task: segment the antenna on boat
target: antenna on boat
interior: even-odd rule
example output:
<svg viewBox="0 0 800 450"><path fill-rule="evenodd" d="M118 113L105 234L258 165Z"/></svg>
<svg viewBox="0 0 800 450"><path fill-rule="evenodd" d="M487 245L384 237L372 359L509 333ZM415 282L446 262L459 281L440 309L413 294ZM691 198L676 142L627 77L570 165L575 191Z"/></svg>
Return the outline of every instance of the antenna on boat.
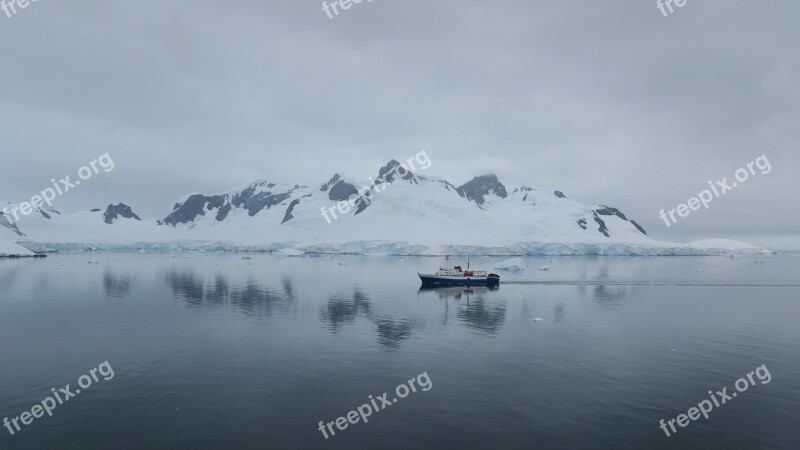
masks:
<svg viewBox="0 0 800 450"><path fill-rule="evenodd" d="M468 256L468 267L467 267L469 271L470 266L469 259L469 254Z"/></svg>

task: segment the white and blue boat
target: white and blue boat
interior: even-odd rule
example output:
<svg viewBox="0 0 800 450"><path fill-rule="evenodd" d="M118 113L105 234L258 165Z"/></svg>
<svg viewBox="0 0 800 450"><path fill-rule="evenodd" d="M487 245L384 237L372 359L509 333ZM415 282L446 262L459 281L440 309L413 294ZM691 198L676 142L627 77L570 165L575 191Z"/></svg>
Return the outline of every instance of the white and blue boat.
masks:
<svg viewBox="0 0 800 450"><path fill-rule="evenodd" d="M469 262L468 260L467 270L463 270L461 266L454 266L452 270L440 267L438 271L432 274L428 274L418 273L422 283L422 287L457 286L494 286L499 284L500 279L499 275L485 271L474 271L469 268Z"/></svg>

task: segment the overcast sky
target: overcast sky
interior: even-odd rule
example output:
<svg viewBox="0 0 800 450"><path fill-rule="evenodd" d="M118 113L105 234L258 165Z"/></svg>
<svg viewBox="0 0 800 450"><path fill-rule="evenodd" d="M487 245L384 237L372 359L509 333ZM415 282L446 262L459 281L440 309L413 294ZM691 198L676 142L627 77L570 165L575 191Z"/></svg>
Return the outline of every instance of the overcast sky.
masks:
<svg viewBox="0 0 800 450"><path fill-rule="evenodd" d="M494 173L506 184L561 190L579 202L615 206L642 224L654 238L680 241L708 237L732 237L776 248L800 248L798 182L800 164L800 4L795 0L748 1L692 0L665 18L652 0L600 1L522 1L365 0L330 20L317 0L123 2L103 0L37 1L10 18L0 11L0 150L0 198L22 202L50 185L50 179L63 177L107 151L117 167L110 173L101 173L57 200L57 208L68 211L125 202L143 216L164 218L178 197L191 192L216 193L257 179L314 185L339 172L363 181L391 158L405 159L425 148L434 163L427 172L460 184L479 174ZM658 217L659 210L673 208L707 187L708 180L732 179L735 171L765 153L773 172L756 176L669 228Z"/></svg>

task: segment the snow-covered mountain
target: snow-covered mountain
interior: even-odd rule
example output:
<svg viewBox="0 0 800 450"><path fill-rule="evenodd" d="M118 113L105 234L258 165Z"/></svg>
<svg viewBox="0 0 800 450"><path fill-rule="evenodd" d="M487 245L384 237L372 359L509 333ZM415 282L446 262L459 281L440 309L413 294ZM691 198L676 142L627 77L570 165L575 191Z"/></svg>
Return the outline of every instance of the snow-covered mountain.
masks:
<svg viewBox="0 0 800 450"><path fill-rule="evenodd" d="M130 223L142 220L127 205L120 203L116 205L108 205L105 209L95 208L88 211L65 213L46 206L36 208L28 215L18 215L17 220L10 214L4 215L0 210L0 239L16 243L27 249L36 252L45 252L53 249L45 244L51 242L57 243L57 248L91 248L85 244L97 239L110 245L112 239L121 238L127 231L140 236L145 228ZM1 206L9 208L19 203L0 202ZM14 232L13 236L3 232L4 228ZM106 227L116 223L113 232ZM13 253L7 252L13 255L26 255L22 252Z"/></svg>
<svg viewBox="0 0 800 450"><path fill-rule="evenodd" d="M11 220L6 219L7 216L0 210L0 257L11 256L30 256L34 253L16 243L26 236L19 230L18 225ZM9 202L0 202L0 209L1 209Z"/></svg>
<svg viewBox="0 0 800 450"><path fill-rule="evenodd" d="M34 252L18 244L17 241L19 240L17 236L11 233L5 228L0 228L0 257L15 256L33 256Z"/></svg>
<svg viewBox="0 0 800 450"><path fill-rule="evenodd" d="M640 225L617 209L606 205L586 206L557 191L541 191L527 186L506 186L494 175L479 176L458 187L441 178L404 171L397 161L392 160L377 171L377 177L360 183L339 174L316 186L290 185L261 180L226 192L210 194L194 193L179 199L164 218L141 220L128 205L120 204L86 212L33 214L20 221L18 230L29 238L23 245L38 250L49 248L68 250L94 247L109 249L219 249L274 250L291 247L312 253L451 254L525 255L534 254L616 254L649 255L722 253L726 251L763 251L753 246L727 241L718 248L704 245L681 244L652 240Z"/></svg>

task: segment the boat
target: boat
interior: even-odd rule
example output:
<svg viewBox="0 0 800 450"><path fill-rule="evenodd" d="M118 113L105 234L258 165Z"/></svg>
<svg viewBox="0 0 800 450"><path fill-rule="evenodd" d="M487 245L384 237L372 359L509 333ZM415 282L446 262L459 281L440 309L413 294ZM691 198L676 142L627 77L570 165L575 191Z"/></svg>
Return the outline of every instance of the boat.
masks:
<svg viewBox="0 0 800 450"><path fill-rule="evenodd" d="M451 269L440 267L438 271L432 274L428 274L418 273L422 283L422 287L457 286L494 286L499 284L500 279L499 275L485 271L474 271L469 268L469 258L467 264L467 269L463 270L461 266L455 266Z"/></svg>

